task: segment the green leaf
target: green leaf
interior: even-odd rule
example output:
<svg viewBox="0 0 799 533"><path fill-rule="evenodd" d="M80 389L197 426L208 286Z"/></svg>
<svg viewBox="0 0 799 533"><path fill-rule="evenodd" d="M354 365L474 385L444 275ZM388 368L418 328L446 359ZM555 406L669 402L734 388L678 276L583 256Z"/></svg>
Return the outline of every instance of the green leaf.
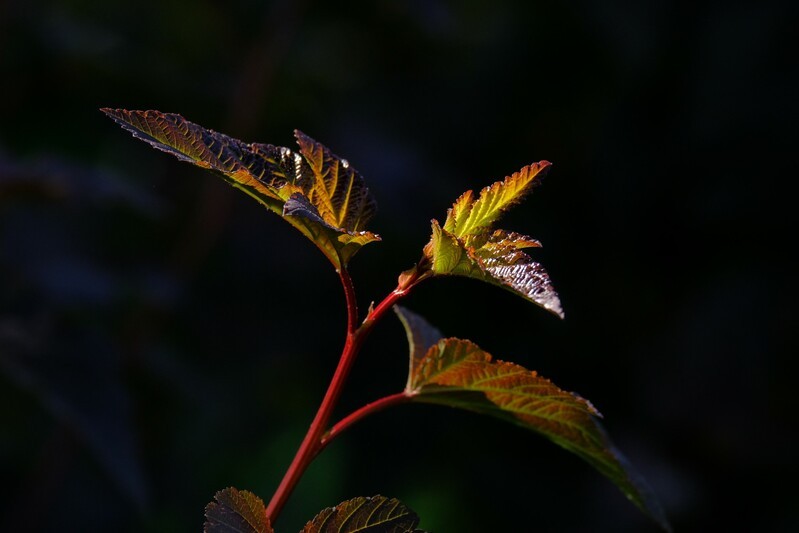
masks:
<svg viewBox="0 0 799 533"><path fill-rule="evenodd" d="M668 525L662 510L647 485L610 441L597 418L602 416L588 401L573 393L562 390L548 380L516 364L497 360L470 341L453 338L439 340L430 346L423 357L419 357L417 339L429 337L429 324L422 318L405 310L400 310L408 337L415 339L411 351L411 367L405 392L413 401L451 406L493 416L537 432L564 448L580 456L616 484L631 501L667 530Z"/></svg>
<svg viewBox="0 0 799 533"><path fill-rule="evenodd" d="M190 122L179 115L154 111L135 111L105 108L101 110L138 138L180 159L219 173L227 183L241 190L284 218L315 243L337 269L346 265L354 254L365 244L380 240L378 235L365 230L366 225L375 213L377 205L359 173L344 160L334 155L325 147L301 132L294 131L301 150L297 154L286 148L266 144L246 143Z"/></svg>
<svg viewBox="0 0 799 533"><path fill-rule="evenodd" d="M205 513L206 520L204 526L204 533L273 533L263 501L251 492L230 487L216 493L215 500L206 506Z"/></svg>
<svg viewBox="0 0 799 533"><path fill-rule="evenodd" d="M457 237L462 237L480 232L491 227L494 222L507 210L513 205L521 200L547 173L552 163L546 161L541 161L525 167L503 180L482 189L476 201L472 190L468 191L459 198L448 212L444 228Z"/></svg>
<svg viewBox="0 0 799 533"><path fill-rule="evenodd" d="M459 197L449 210L443 228L437 220L432 220L432 234L430 242L424 247L424 259L414 272L419 276L430 275L457 275L481 280L509 290L561 317L563 313L559 299L544 268L520 250L541 246L540 242L524 235L499 229L492 231L492 226L504 212L524 197L540 180L547 172L551 164L545 160L525 167L501 181L483 189L476 200L472 191L468 191Z"/></svg>
<svg viewBox="0 0 799 533"><path fill-rule="evenodd" d="M334 507L324 509L312 520L306 524L301 533L353 533L357 532L380 533L422 533L416 527L419 521L418 516L398 500L378 495L371 497L358 497L345 501Z"/></svg>

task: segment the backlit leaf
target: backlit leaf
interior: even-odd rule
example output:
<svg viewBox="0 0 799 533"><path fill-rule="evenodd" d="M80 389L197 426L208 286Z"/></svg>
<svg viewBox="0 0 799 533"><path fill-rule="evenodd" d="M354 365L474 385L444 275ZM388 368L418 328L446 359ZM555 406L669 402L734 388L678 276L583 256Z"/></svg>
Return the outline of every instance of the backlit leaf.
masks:
<svg viewBox="0 0 799 533"><path fill-rule="evenodd" d="M294 193L286 202L283 207L283 217L315 243L336 266L348 264L349 260L363 245L380 240L379 236L368 231L344 232L333 226L323 219L316 208L307 197L299 193Z"/></svg>
<svg viewBox="0 0 799 533"><path fill-rule="evenodd" d="M480 273L486 281L500 286L518 294L563 318L560 301L544 268L520 250L524 248L540 246L538 242L523 235L497 230L479 247L469 247L469 258L477 264Z"/></svg>
<svg viewBox="0 0 799 533"><path fill-rule="evenodd" d="M510 207L521 200L548 171L551 163L547 161L541 161L525 167L500 182L495 183L481 190L479 197L475 201L473 191L468 191L459 198L448 212L444 228L457 237L463 237L480 232L488 228Z"/></svg>
<svg viewBox="0 0 799 533"><path fill-rule="evenodd" d="M315 518L306 524L301 533L353 533L357 532L372 533L422 533L415 528L419 521L418 516L398 500L378 495L371 497L359 497L345 501L334 507L325 509L318 514Z"/></svg>
<svg viewBox="0 0 799 533"><path fill-rule="evenodd" d="M449 210L443 228L437 220L432 220L432 234L430 242L424 247L424 260L413 272L419 276L434 275L457 275L483 280L511 291L561 317L563 313L559 299L544 268L521 250L541 246L539 241L518 233L501 230L492 230L493 225L503 213L527 194L547 172L551 164L545 160L526 167L501 181L483 189L476 200L472 191L468 191L460 196Z"/></svg>
<svg viewBox="0 0 799 533"><path fill-rule="evenodd" d="M304 189L305 194L326 222L336 228L340 228L350 232L356 232L364 230L368 222L376 213L376 203L358 172L345 160L334 155L326 147L299 131L294 131L301 151L315 178Z"/></svg>
<svg viewBox="0 0 799 533"><path fill-rule="evenodd" d="M227 178L247 189L257 196L263 195L273 199L281 199L281 190L286 184L301 185L302 177L298 171L299 156L286 149L266 144L249 144L187 121L180 115L155 111L132 111L121 109L103 109L101 110L136 137L180 159L221 173Z"/></svg>
<svg viewBox="0 0 799 533"><path fill-rule="evenodd" d="M423 357L418 358L418 345L412 348L410 373L405 393L414 401L451 406L494 416L540 433L555 443L581 457L616 484L629 499L666 529L669 529L662 510L648 487L614 446L597 420L601 415L588 401L575 394L560 389L550 381L516 364L497 360L470 341L453 338L439 340L428 349ZM418 332L426 327L422 318L415 315L412 321L403 320L410 337L417 338L421 336Z"/></svg>
<svg viewBox="0 0 799 533"><path fill-rule="evenodd" d="M207 505L205 511L206 520L204 526L204 533L273 533L263 501L251 492L230 487L216 493L215 500Z"/></svg>
<svg viewBox="0 0 799 533"><path fill-rule="evenodd" d="M490 234L484 234L460 239L439 226L437 221L432 220L432 239L425 248L425 254L430 260L430 269L436 275L457 275L481 280L498 286L517 294L559 316L564 317L559 298L551 283L547 272L540 264L532 260L522 249L532 247L540 247L538 241L517 233L497 230Z"/></svg>
<svg viewBox="0 0 799 533"><path fill-rule="evenodd" d="M226 182L241 190L284 218L314 242L337 268L345 266L357 250L367 243L380 240L378 235L364 229L376 210L376 204L359 173L344 160L336 156L325 147L299 131L294 132L300 147L299 153L269 144L246 143L187 121L179 115L152 111L135 111L105 108L104 112L136 137L182 160L220 173Z"/></svg>

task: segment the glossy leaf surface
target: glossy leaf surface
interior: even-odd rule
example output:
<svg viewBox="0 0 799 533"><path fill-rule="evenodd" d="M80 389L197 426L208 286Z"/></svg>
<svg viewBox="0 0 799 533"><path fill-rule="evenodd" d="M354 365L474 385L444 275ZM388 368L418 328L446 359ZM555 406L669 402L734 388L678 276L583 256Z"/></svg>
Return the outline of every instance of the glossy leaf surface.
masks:
<svg viewBox="0 0 799 533"><path fill-rule="evenodd" d="M573 393L562 390L548 380L517 364L496 360L471 341L454 338L440 339L428 349L423 357L418 357L418 346L413 346L411 352L411 366L406 393L414 401L445 405L494 416L540 433L555 443L581 457L616 484L629 499L668 530L668 526L661 509L647 486L612 443L597 420L601 415L588 401ZM429 335L430 327L421 317L405 310L399 309L409 337L422 338Z"/></svg>
<svg viewBox="0 0 799 533"><path fill-rule="evenodd" d="M499 286L519 295L561 317L563 313L559 299L544 268L528 256L522 249L541 246L540 242L524 235L503 230L491 230L494 224L504 212L524 197L548 171L550 163L545 160L526 167L501 181L483 189L476 200L471 190L460 196L449 210L443 228L437 220L432 221L432 238L424 249L425 265L433 275L458 275L477 279Z"/></svg>
<svg viewBox="0 0 799 533"><path fill-rule="evenodd" d="M538 241L516 233L497 230L490 234L472 236L462 239L440 227L437 221L432 220L432 239L425 248L425 256L429 258L433 275L457 275L481 280L513 292L563 318L563 313L559 298L546 271L540 263L534 261L522 249L530 247L540 247Z"/></svg>
<svg viewBox="0 0 799 533"><path fill-rule="evenodd" d="M301 533L353 533L357 532L372 533L422 533L415 528L419 521L418 516L398 500L378 495L379 496L354 498L341 503L335 507L324 509L312 520L306 524Z"/></svg>
<svg viewBox="0 0 799 533"><path fill-rule="evenodd" d="M204 526L204 533L273 533L263 501L251 492L230 487L216 493L215 500L207 505L205 511L206 520Z"/></svg>
<svg viewBox="0 0 799 533"><path fill-rule="evenodd" d="M315 243L337 268L346 265L355 252L367 243L380 240L379 236L364 229L376 210L376 204L361 176L347 161L336 156L321 144L299 131L295 131L300 153L268 144L246 143L190 122L179 115L154 111L135 111L105 108L104 112L136 137L182 160L220 173L227 183L241 190L287 220Z"/></svg>

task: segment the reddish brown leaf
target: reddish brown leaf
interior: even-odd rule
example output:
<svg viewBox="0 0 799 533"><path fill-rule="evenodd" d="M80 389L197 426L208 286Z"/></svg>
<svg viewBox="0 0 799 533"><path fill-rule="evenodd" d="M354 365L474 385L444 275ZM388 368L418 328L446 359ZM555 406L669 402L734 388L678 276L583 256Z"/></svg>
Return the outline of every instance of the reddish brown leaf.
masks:
<svg viewBox="0 0 799 533"><path fill-rule="evenodd" d="M490 234L477 235L461 239L440 227L437 221L433 220L431 241L425 248L424 253L430 260L430 268L435 275L457 275L482 280L513 292L563 318L563 313L559 298L551 283L548 273L540 264L532 260L522 249L541 246L539 242L529 237L513 232L497 230Z"/></svg>
<svg viewBox="0 0 799 533"><path fill-rule="evenodd" d="M376 204L361 176L344 160L336 156L325 147L299 131L295 132L301 153L266 144L246 143L190 122L179 115L152 111L132 111L121 109L102 109L105 113L136 137L180 159L220 173L225 181L254 198L287 220L315 243L337 268L344 266L359 248L368 243L380 240L378 235L364 229L376 209Z"/></svg>
<svg viewBox="0 0 799 533"><path fill-rule="evenodd" d="M563 313L559 299L544 268L520 250L525 248L540 247L540 242L524 235L499 229L492 231L492 226L503 213L527 194L547 172L551 164L545 160L523 168L510 176L483 189L476 200L472 191L468 191L459 197L449 210L443 228L436 219L432 221L432 234L430 242L424 247L424 260L414 272L417 275L458 275L482 280L509 290L561 317Z"/></svg>
<svg viewBox="0 0 799 533"><path fill-rule="evenodd" d="M262 500L250 492L230 487L216 493L214 502L209 503L206 507L205 514L206 520L204 526L204 533L273 533L264 505Z"/></svg>
<svg viewBox="0 0 799 533"><path fill-rule="evenodd" d="M539 242L523 235L502 230L496 230L480 248L471 247L467 249L470 258L474 260L485 280L512 291L537 304L562 318L563 313L559 298L552 285L548 273L540 264L534 261L520 249L540 246Z"/></svg>
<svg viewBox="0 0 799 533"><path fill-rule="evenodd" d="M470 341L451 338L437 341L419 358L418 340L431 337L424 332L432 328L423 318L410 312L411 319L403 319L409 338L413 339L410 368L406 394L414 401L446 405L494 416L540 433L555 443L583 458L618 486L629 499L668 530L668 525L657 501L646 484L612 443L596 418L602 416L588 401L573 393L562 390L548 380L517 364L495 360L486 352ZM401 317L410 313L402 310Z"/></svg>
<svg viewBox="0 0 799 533"><path fill-rule="evenodd" d="M371 497L359 497L345 501L334 507L324 509L312 520L306 524L301 533L354 533L358 532L369 533L422 533L415 529L419 521L418 516L398 500L378 495Z"/></svg>
<svg viewBox="0 0 799 533"><path fill-rule="evenodd" d="M246 143L190 122L179 115L151 110L145 111L134 111L106 108L101 110L135 136L156 148L171 154L182 160L222 173L227 179L274 200L281 199L280 190L287 183L301 185L302 177L297 171L297 156L287 149L266 144Z"/></svg>
<svg viewBox="0 0 799 533"><path fill-rule="evenodd" d="M366 225L376 212L376 203L360 175L347 161L333 154L325 146L299 131L294 131L301 151L315 179L308 181L303 190L305 195L317 209L322 218L334 227L350 232L359 232L364 230Z"/></svg>

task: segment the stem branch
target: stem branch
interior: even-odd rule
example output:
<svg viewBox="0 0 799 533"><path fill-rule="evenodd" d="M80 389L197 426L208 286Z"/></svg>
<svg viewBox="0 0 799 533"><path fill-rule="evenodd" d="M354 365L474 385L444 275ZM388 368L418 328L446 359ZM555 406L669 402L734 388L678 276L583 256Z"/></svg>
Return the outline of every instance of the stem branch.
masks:
<svg viewBox="0 0 799 533"><path fill-rule="evenodd" d="M413 283L405 283L393 291L370 312L362 324L356 329L358 317L357 303L351 278L345 267L338 271L344 290L347 307L347 335L340 359L330 384L317 412L302 442L281 482L268 505L266 513L272 523L274 523L292 491L313 459L332 438L360 418L383 407L380 400L375 402L378 406L366 411L355 417L361 410L351 415L354 419L345 423L345 419L327 434L327 439L323 436L352 365L366 337L376 323L394 304L411 290ZM399 402L395 399L388 402L385 406Z"/></svg>
<svg viewBox="0 0 799 533"><path fill-rule="evenodd" d="M360 408L344 418L337 423L321 437L317 453L321 452L325 447L339 435L351 426L370 415L390 407L411 401L411 397L403 391L380 399L370 403Z"/></svg>

